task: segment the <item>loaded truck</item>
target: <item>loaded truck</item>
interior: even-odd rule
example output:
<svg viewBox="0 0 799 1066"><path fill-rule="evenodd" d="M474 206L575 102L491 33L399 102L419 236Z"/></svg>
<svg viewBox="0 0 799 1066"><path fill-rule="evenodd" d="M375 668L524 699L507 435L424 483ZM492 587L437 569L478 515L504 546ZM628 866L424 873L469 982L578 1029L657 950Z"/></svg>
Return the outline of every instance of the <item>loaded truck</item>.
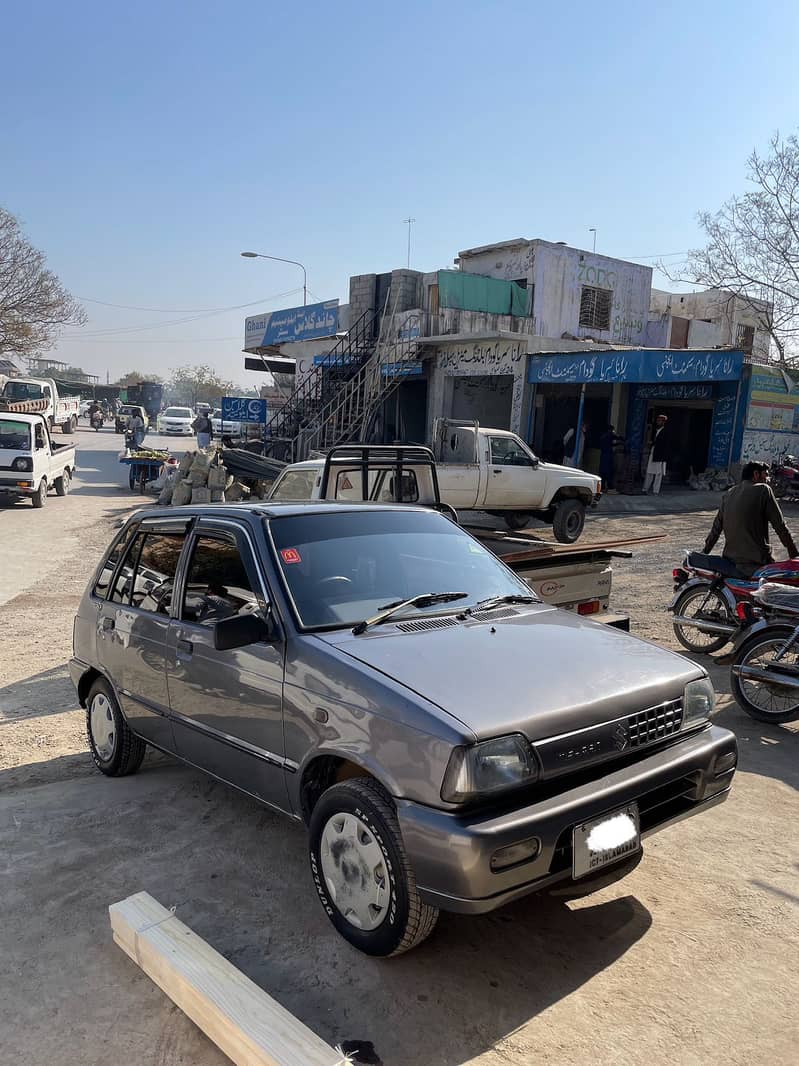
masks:
<svg viewBox="0 0 799 1066"><path fill-rule="evenodd" d="M79 396L60 396L56 382L51 378L38 378L16 377L6 381L0 396L0 411L21 414L40 414L46 419L51 430L58 425L65 434L74 433L77 428L81 402Z"/></svg>
<svg viewBox="0 0 799 1066"><path fill-rule="evenodd" d="M407 445L342 445L330 450L327 456L286 466L273 483L268 499L278 501L330 500L418 504L441 510L456 522L460 517L453 507L441 498L439 468L429 447ZM546 602L622 629L629 629L629 616L610 611L613 558L631 558L629 546L662 538L645 537L609 542L583 547L552 544L525 534L511 534L460 521L469 533L500 558Z"/></svg>

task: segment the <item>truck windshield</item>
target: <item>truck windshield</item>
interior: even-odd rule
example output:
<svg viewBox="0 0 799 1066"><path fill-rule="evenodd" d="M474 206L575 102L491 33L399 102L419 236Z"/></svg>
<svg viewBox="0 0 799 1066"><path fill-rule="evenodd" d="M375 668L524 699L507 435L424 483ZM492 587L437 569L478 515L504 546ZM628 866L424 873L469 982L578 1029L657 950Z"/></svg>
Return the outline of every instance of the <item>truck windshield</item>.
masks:
<svg viewBox="0 0 799 1066"><path fill-rule="evenodd" d="M25 422L8 419L0 419L0 449L23 451L31 451L30 425Z"/></svg>
<svg viewBox="0 0 799 1066"><path fill-rule="evenodd" d="M19 400L35 400L42 399L42 385L12 380L7 382L4 387L3 395L10 399Z"/></svg>
<svg viewBox="0 0 799 1066"><path fill-rule="evenodd" d="M468 594L451 605L439 604L410 608L396 617L400 619L463 609L495 596L531 595L530 589L487 550L443 515L431 511L386 509L373 511L299 515L272 518L269 525L276 557L303 628L340 628L352 626L377 613L386 605L431 592L458 590Z"/></svg>

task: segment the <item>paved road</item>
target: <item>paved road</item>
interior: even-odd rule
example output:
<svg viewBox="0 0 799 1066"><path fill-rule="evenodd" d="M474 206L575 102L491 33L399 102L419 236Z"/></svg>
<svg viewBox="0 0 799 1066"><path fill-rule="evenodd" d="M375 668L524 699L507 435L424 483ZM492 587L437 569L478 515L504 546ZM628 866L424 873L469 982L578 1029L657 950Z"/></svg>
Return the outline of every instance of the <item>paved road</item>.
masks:
<svg viewBox="0 0 799 1066"><path fill-rule="evenodd" d="M43 510L34 510L29 500L0 502L0 546L2 550L2 565L0 569L0 606L27 589L43 576L57 574L61 560L80 549L82 532L87 524L96 522L104 513L110 517L127 513L138 500L131 494L128 484L128 468L117 460L124 439L109 427L97 432L86 428L83 421L74 437L64 437L57 431L57 440L75 441L78 470L69 495L62 499L51 493ZM153 434L147 436L147 444L154 447L180 447L175 440Z"/></svg>

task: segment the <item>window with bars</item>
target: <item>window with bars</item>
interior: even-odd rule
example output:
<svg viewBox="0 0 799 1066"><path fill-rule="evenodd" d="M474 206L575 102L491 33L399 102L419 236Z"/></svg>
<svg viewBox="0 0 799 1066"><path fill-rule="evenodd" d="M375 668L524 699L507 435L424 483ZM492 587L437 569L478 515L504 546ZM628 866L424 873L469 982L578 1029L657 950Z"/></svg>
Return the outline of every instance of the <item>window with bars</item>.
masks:
<svg viewBox="0 0 799 1066"><path fill-rule="evenodd" d="M613 294L611 290L588 286L582 286L579 319L579 326L601 330L610 330L610 322L612 299Z"/></svg>
<svg viewBox="0 0 799 1066"><path fill-rule="evenodd" d="M737 325L736 346L748 353L752 353L754 341L755 327L750 325L741 324Z"/></svg>

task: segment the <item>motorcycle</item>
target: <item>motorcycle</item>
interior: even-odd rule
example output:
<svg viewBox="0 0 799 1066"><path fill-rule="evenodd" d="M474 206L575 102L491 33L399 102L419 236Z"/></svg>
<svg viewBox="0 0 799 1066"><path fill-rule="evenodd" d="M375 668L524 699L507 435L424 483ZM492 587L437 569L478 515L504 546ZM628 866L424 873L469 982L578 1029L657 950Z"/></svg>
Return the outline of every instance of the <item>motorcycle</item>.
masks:
<svg viewBox="0 0 799 1066"><path fill-rule="evenodd" d="M783 498L788 495L799 495L799 458L785 453L779 460L772 461L770 475L771 486L776 498Z"/></svg>
<svg viewBox="0 0 799 1066"><path fill-rule="evenodd" d="M752 598L762 582L778 582L784 585L799 587L799 558L769 563L755 571L751 578L743 578L732 563L723 557L688 551L681 566L673 570L674 596L668 610L674 613L673 626L676 639L690 652L710 654L719 651L750 623Z"/></svg>
<svg viewBox="0 0 799 1066"><path fill-rule="evenodd" d="M735 699L745 712L758 721L778 723L799 718L799 588L774 583L767 583L753 593L751 607L752 623L739 634L735 641L731 671L731 688Z"/></svg>
<svg viewBox="0 0 799 1066"><path fill-rule="evenodd" d="M97 433L102 428L104 421L103 415L101 411L97 410L91 416L91 425Z"/></svg>

